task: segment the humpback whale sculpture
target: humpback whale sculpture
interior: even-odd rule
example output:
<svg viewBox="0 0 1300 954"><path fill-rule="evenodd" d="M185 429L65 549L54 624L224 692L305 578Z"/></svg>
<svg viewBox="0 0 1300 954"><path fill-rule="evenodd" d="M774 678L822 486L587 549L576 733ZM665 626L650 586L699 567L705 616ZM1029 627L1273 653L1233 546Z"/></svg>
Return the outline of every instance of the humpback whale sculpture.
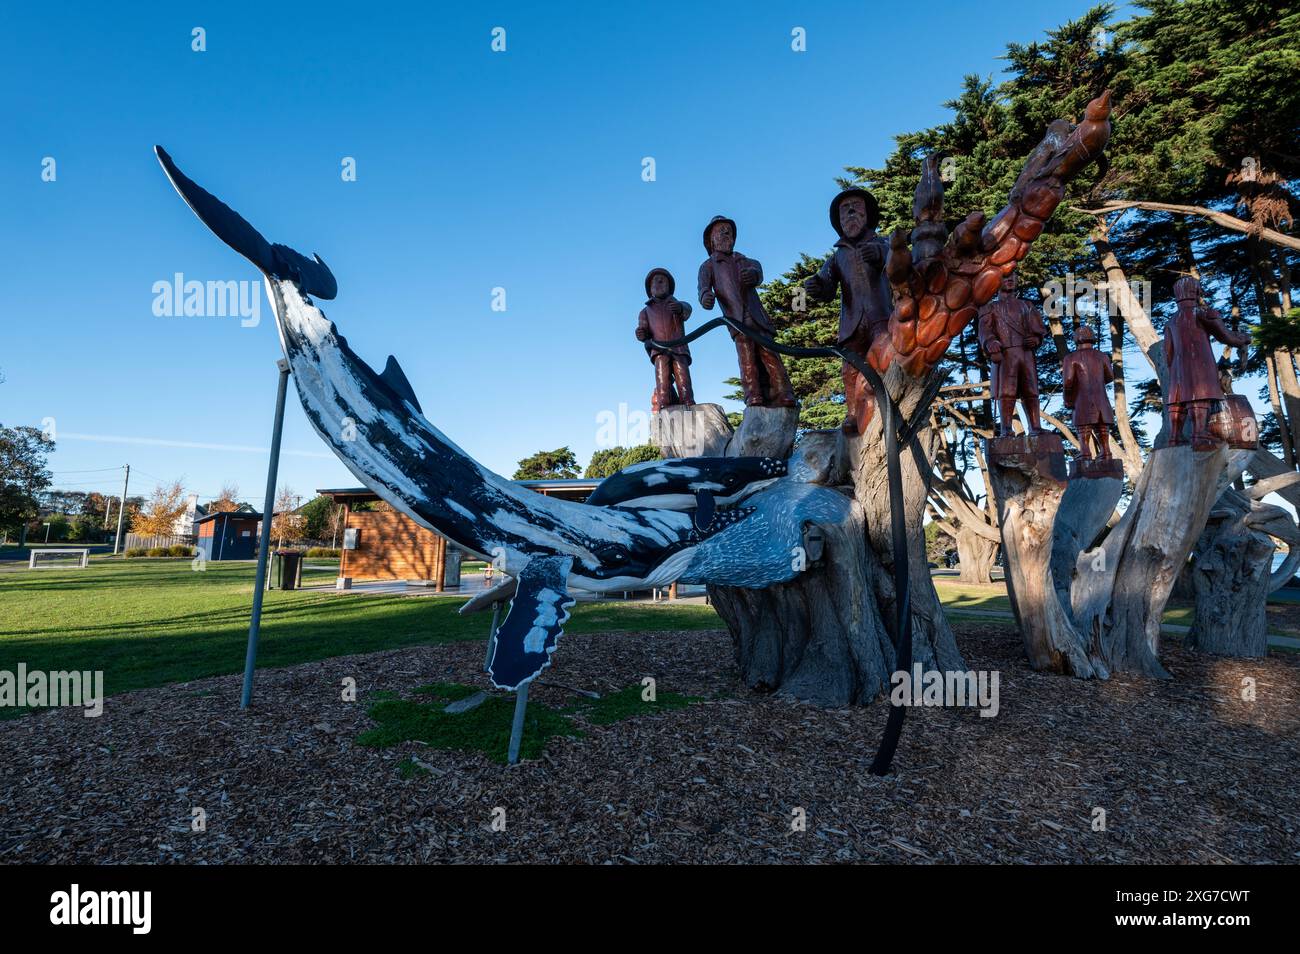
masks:
<svg viewBox="0 0 1300 954"><path fill-rule="evenodd" d="M570 589L612 592L666 585L674 581L760 588L795 578L806 565L799 555L805 523L841 521L850 504L837 492L784 475L784 462L755 459L655 462L627 485L648 491L620 499L625 506L598 506L555 499L517 486L479 464L429 422L394 356L379 374L357 355L312 299L334 299L338 290L334 275L318 255L309 258L287 246L269 242L241 216L187 177L160 146L154 148L168 179L201 221L219 238L261 270L281 342L304 411L313 428L361 483L421 526L441 534L466 551L495 562L518 582L511 608L498 633L489 671L494 686L514 690L534 679L549 663L573 602ZM718 491L725 502L744 503L715 511L701 522L699 493ZM673 499L677 487L685 488L686 499Z"/></svg>
<svg viewBox="0 0 1300 954"><path fill-rule="evenodd" d="M733 506L787 474L788 466L784 460L774 458L739 457L735 458L692 458L649 461L628 467L604 479L588 498L587 504L637 508L694 509L696 529L703 531L710 528L717 507Z"/></svg>

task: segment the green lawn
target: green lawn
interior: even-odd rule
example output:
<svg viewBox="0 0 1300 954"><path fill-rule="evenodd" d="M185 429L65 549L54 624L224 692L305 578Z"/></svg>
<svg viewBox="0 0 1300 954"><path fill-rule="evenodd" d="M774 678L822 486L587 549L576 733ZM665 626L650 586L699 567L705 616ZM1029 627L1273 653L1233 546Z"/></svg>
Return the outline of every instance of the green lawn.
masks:
<svg viewBox="0 0 1300 954"><path fill-rule="evenodd" d="M1009 613L1011 609L1004 584L978 585L961 584L938 578L935 585L941 601L950 613L959 614L964 609L972 609L984 612L991 611Z"/></svg>
<svg viewBox="0 0 1300 954"><path fill-rule="evenodd" d="M106 694L242 671L251 605L254 568L251 563L208 563L205 572L193 571L189 560L98 560L86 569L0 570L0 670L15 671L19 662L40 670L103 670ZM259 655L260 667L280 667L328 657L464 639L484 641L491 615L458 616L464 597L370 596L303 591L269 591L265 598ZM718 618L709 607L610 603L578 604L566 629L571 632L717 628ZM332 568L315 573L317 579L333 578ZM0 710L0 718L15 711Z"/></svg>
<svg viewBox="0 0 1300 954"><path fill-rule="evenodd" d="M0 670L14 671L20 662L35 670L103 670L106 694L242 671L255 571L251 563L208 563L205 572L193 571L190 560L128 560L95 558L87 570L0 568ZM265 599L259 666L280 667L334 656L461 640L485 640L489 614L461 617L457 612L464 596L374 596L304 591L269 591ZM713 608L705 606L611 602L577 603L566 629L573 633L722 628ZM937 589L948 611L958 618L964 610L1009 612L1004 586L968 586L939 579ZM332 580L335 571L328 561L312 560L321 570L305 570L305 582ZM1189 610L1179 607L1166 614L1167 622L1184 622ZM0 719L16 713L0 709Z"/></svg>

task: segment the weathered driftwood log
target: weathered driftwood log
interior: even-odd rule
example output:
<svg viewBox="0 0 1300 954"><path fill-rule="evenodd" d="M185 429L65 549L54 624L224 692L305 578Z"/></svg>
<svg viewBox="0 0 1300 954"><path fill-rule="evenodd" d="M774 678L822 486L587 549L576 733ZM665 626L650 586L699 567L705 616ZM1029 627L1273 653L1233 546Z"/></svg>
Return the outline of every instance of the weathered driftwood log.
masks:
<svg viewBox="0 0 1300 954"><path fill-rule="evenodd" d="M675 405L663 408L651 418L651 443L656 444L665 458L696 457L723 457L728 443L733 437L733 431L721 406L716 404L696 404L691 406Z"/></svg>
<svg viewBox="0 0 1300 954"><path fill-rule="evenodd" d="M866 542L863 509L854 503L851 518L840 524L820 526L825 548L804 574L792 582L761 589L710 587L711 600L730 631L742 680L751 688L775 691L807 702L832 707L869 702L887 688L894 666L894 649L881 616L873 583L886 574Z"/></svg>
<svg viewBox="0 0 1300 954"><path fill-rule="evenodd" d="M1115 477L1072 477L1057 512L1053 538L1052 567L1053 582L1059 599L1064 607L1071 608L1071 592L1079 555L1084 550L1091 549L1112 518L1122 493L1123 479Z"/></svg>
<svg viewBox="0 0 1300 954"><path fill-rule="evenodd" d="M1087 678L1107 675L1090 659L1085 642L1059 598L1053 578L1054 525L1067 488L1065 459L1060 439L1055 433L993 438L986 443L989 474L998 504L1008 595L1033 669Z"/></svg>
<svg viewBox="0 0 1300 954"><path fill-rule="evenodd" d="M725 457L768 457L784 459L790 456L793 448L799 420L799 408L754 406L747 407L740 426L726 446Z"/></svg>
<svg viewBox="0 0 1300 954"><path fill-rule="evenodd" d="M1261 498L1277 488L1279 479L1293 484L1300 476L1293 473L1257 483L1243 492L1233 488L1226 489L1215 504L1184 575L1195 599L1196 615L1185 644L1190 648L1223 656L1262 657L1267 653L1267 595L1291 580L1300 562L1300 534L1291 515L1281 508L1261 502ZM1275 572L1271 563L1279 541L1288 548L1287 557Z"/></svg>
<svg viewBox="0 0 1300 954"><path fill-rule="evenodd" d="M1168 679L1169 675L1158 659L1162 615L1175 581L1204 527L1212 505L1219 494L1231 455L1227 446L1199 453L1184 445L1153 450L1140 476L1125 514L1100 545L1079 555L1072 591L1073 615L1077 626L1111 672L1135 672Z"/></svg>

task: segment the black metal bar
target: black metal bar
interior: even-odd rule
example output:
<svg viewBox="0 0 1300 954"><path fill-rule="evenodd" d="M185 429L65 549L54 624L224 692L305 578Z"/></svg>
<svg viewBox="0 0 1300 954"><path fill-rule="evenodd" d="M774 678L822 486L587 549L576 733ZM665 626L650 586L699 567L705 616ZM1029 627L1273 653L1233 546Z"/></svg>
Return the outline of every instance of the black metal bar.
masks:
<svg viewBox="0 0 1300 954"><path fill-rule="evenodd" d="M890 395L880 375L856 353L832 346L800 347L784 345L724 315L705 323L683 337L668 342L646 341L649 347L663 351L692 342L718 327L728 327L735 333L744 335L763 347L786 356L803 358L834 357L851 364L870 384L882 414L882 435L886 452L887 480L890 502L895 598L895 669L910 675L913 653L912 615L910 608L910 567L901 472L900 446L905 443L912 452L917 469L928 489L931 475L929 462L917 439L938 390L937 383L930 386L907 422L900 428L901 410ZM899 741L906 713L906 705L896 705L891 708L879 748L870 768L871 773L880 776L887 774Z"/></svg>

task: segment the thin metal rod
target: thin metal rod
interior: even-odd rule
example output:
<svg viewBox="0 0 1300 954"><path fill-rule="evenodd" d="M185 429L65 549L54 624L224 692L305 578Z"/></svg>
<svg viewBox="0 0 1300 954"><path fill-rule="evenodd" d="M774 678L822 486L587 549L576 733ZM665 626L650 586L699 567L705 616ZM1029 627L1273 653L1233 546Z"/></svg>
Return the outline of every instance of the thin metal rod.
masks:
<svg viewBox="0 0 1300 954"><path fill-rule="evenodd" d="M493 603L493 613L489 636L487 643L484 664L484 672L489 670L496 644L496 639L501 608L501 601L497 601Z"/></svg>
<svg viewBox="0 0 1300 954"><path fill-rule="evenodd" d="M896 437L895 404L886 402L883 413L883 438L886 450L887 478L891 509L891 531L893 555L893 573L895 588L895 671L911 676L912 658L912 617L910 609L910 591L909 554L903 500L900 453ZM878 776L887 774L900 737L907 707L903 703L891 707L880 746L870 768L871 773Z"/></svg>
<svg viewBox="0 0 1300 954"><path fill-rule="evenodd" d="M253 603L247 647L241 698L241 709L247 709L251 703L264 592L273 517L287 385L290 371L289 363L282 358L276 363L279 370L276 405L264 503L260 541L253 597Z"/></svg>
<svg viewBox="0 0 1300 954"><path fill-rule="evenodd" d="M516 700L508 752L508 764L517 764L522 736L530 682L526 682L516 691Z"/></svg>

